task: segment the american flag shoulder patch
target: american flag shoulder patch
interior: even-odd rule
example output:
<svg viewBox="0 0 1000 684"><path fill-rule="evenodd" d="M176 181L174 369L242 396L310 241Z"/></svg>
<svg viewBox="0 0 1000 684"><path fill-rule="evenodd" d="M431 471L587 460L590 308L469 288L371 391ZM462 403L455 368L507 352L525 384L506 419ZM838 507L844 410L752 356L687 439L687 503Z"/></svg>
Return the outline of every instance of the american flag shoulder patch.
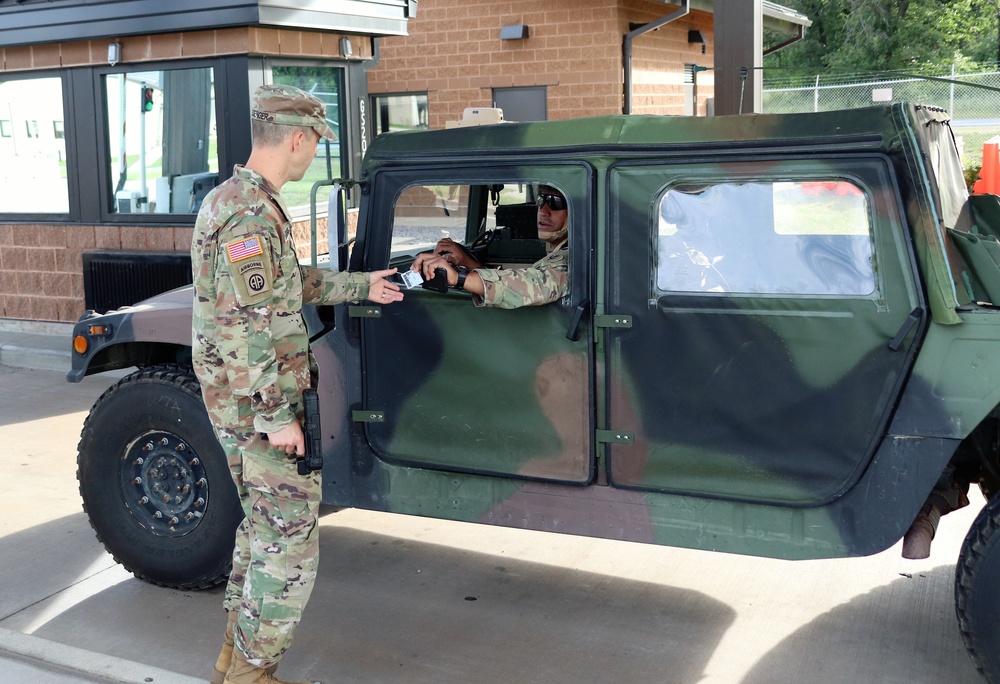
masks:
<svg viewBox="0 0 1000 684"><path fill-rule="evenodd" d="M250 237L228 243L225 247L229 261L232 263L255 256L261 255L263 251L260 238L257 236Z"/></svg>

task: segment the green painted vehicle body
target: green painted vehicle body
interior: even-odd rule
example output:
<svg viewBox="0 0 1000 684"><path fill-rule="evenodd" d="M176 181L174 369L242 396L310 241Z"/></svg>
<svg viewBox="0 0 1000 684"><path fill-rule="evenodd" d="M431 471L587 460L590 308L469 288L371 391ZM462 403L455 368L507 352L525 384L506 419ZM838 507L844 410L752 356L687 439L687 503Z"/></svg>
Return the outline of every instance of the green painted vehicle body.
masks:
<svg viewBox="0 0 1000 684"><path fill-rule="evenodd" d="M361 203L350 269L407 268L418 251L432 247L446 222L455 238L472 244L487 219L497 222L496 259L509 269L535 261L538 245L503 232L494 211L514 191L522 204L539 183L559 188L569 201L570 292L557 303L509 310L476 307L467 292L408 289L403 303L314 309L308 315L317 365L325 449L324 498L328 503L456 520L789 559L866 555L883 550L901 539L934 489L980 481L992 493L999 468L991 435L1000 398L1000 313L989 300L990 287L1000 290L1000 269L990 267L989 208L971 209L946 114L933 108L895 105L831 113L698 118L621 116L380 135L370 144L355 191ZM154 299L146 307L108 314L118 337L74 365L76 377L138 356L109 353L111 346L165 343Z"/></svg>

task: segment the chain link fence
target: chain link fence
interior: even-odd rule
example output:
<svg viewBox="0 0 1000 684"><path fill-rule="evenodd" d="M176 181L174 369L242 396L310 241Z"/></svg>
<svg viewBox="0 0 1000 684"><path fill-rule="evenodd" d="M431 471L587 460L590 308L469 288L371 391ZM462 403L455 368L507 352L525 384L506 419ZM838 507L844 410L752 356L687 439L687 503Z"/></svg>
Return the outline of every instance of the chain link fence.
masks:
<svg viewBox="0 0 1000 684"><path fill-rule="evenodd" d="M843 75L800 77L766 77L762 97L762 110L769 113L824 111L864 107L880 103L906 101L943 107L952 114L952 125L967 167L976 167L981 163L983 142L1000 135L1000 71L960 74L953 68L951 73L897 77L862 77Z"/></svg>

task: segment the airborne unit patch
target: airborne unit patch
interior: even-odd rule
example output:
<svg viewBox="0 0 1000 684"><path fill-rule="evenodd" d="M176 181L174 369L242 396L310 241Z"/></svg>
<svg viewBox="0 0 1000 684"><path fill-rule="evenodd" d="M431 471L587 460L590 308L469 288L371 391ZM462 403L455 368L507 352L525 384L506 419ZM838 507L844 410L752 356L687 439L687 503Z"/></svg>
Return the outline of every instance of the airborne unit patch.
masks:
<svg viewBox="0 0 1000 684"><path fill-rule="evenodd" d="M250 236L227 243L224 248L229 264L229 269L237 300L243 306L249 306L265 300L271 295L272 283L271 265L269 260L265 258L262 242L260 236Z"/></svg>

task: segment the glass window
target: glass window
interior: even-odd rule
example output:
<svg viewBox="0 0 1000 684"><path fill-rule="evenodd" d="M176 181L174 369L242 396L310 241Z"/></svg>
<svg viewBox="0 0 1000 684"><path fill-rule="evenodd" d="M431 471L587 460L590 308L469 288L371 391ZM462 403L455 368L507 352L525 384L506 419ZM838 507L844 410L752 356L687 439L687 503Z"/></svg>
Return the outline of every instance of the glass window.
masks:
<svg viewBox="0 0 1000 684"><path fill-rule="evenodd" d="M108 126L108 171L113 184L113 211L121 213L197 213L204 196L219 182L219 170L215 113L214 74L211 68L179 68L160 71L116 73L104 76L104 89Z"/></svg>
<svg viewBox="0 0 1000 684"><path fill-rule="evenodd" d="M52 122L64 120L62 81L58 76L0 82L0 110L10 117L0 123L0 186L0 213L69 213L69 204L65 141L47 132L53 130Z"/></svg>
<svg viewBox="0 0 1000 684"><path fill-rule="evenodd" d="M718 292L817 295L867 295L875 292L875 282L869 201L860 187L846 180L825 181L728 183L670 188L659 202L658 257L655 286L663 292Z"/></svg>
<svg viewBox="0 0 1000 684"><path fill-rule="evenodd" d="M338 138L331 141L321 140L317 150L317 156L301 180L287 183L281 188L281 195L293 216L297 218L308 216L310 211L311 190L316 181L332 178L342 177L341 150L341 113L340 109L343 69L338 67L293 65L289 66L272 66L272 80L274 84L289 85L299 88L314 95L325 103L327 123ZM317 192L317 213L326 213L328 192Z"/></svg>
<svg viewBox="0 0 1000 684"><path fill-rule="evenodd" d="M375 129L375 135L386 132L403 130L428 129L428 99L426 93L416 94L378 95L373 97L373 106Z"/></svg>
<svg viewBox="0 0 1000 684"><path fill-rule="evenodd" d="M55 139L61 140L65 138L64 125L64 121L53 121L53 132Z"/></svg>

